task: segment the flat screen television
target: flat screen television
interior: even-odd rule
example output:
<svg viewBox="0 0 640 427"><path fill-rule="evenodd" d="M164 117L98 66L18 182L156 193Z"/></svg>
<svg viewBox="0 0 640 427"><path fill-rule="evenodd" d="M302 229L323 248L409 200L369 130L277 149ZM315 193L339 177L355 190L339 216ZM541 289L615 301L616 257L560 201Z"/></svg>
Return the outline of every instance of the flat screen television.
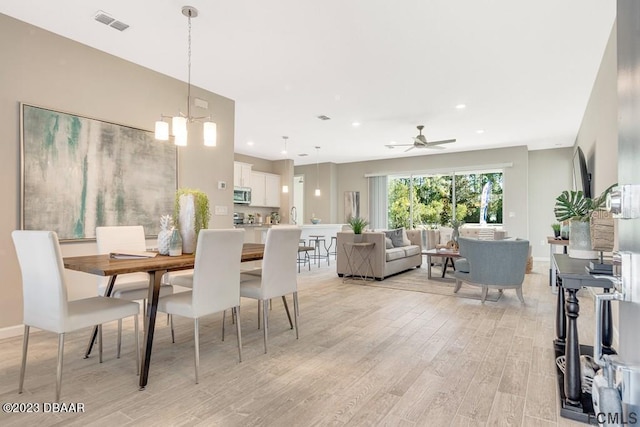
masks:
<svg viewBox="0 0 640 427"><path fill-rule="evenodd" d="M586 197L591 198L591 176L588 172L585 157L583 152L580 147L577 147L573 157L573 171L574 189L577 191L582 191Z"/></svg>

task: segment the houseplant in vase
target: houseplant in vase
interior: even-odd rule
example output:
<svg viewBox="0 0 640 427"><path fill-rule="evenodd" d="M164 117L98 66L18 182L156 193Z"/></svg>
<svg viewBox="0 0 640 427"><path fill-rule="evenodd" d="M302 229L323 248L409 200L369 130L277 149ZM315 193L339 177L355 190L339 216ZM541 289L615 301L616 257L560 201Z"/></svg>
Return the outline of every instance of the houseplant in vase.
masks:
<svg viewBox="0 0 640 427"><path fill-rule="evenodd" d="M561 222L568 220L570 221L569 244L569 256L573 258L586 259L594 259L598 257L597 252L592 249L590 234L590 219L594 211L604 208L607 196L616 183L605 190L601 195L594 199L586 197L582 191L564 191L557 197L554 212L557 220Z"/></svg>
<svg viewBox="0 0 640 427"><path fill-rule="evenodd" d="M197 241L197 236L200 230L208 228L208 223L210 216L208 196L203 191L194 189L183 188L176 191L174 218L174 222L178 224L178 228L182 239L183 247L183 253L189 254L194 253Z"/></svg>
<svg viewBox="0 0 640 427"><path fill-rule="evenodd" d="M363 218L350 216L347 222L353 230L354 234L354 243L362 243L362 233L366 226L369 224L368 221Z"/></svg>

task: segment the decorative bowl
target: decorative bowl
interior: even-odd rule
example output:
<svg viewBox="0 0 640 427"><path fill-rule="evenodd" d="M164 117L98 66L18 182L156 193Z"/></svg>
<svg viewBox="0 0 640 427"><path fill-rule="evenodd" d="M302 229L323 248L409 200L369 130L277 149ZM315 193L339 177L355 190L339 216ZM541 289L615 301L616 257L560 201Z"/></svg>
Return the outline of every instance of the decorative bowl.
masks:
<svg viewBox="0 0 640 427"><path fill-rule="evenodd" d="M312 224L319 224L321 221L321 219L317 218L311 218L310 220Z"/></svg>

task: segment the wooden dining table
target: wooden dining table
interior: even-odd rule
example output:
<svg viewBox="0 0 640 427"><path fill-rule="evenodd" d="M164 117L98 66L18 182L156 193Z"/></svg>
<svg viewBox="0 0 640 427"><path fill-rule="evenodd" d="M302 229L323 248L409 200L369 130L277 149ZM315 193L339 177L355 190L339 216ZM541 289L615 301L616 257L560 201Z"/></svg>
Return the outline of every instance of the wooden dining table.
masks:
<svg viewBox="0 0 640 427"><path fill-rule="evenodd" d="M161 280L163 275L168 272L194 268L195 258L194 254L186 254L179 256L169 256L159 255L149 258L125 259L114 259L107 254L95 255L68 257L63 258L64 267L71 270L83 272L100 276L111 277L104 296L110 296L112 290L118 275L130 273L145 272L149 274L149 291L147 301L144 353L142 360L139 384L141 390L145 388L148 382L149 370ZM264 244L246 243L243 245L241 262L245 262L261 260L264 255ZM90 352L97 330L96 326L88 348L86 358Z"/></svg>

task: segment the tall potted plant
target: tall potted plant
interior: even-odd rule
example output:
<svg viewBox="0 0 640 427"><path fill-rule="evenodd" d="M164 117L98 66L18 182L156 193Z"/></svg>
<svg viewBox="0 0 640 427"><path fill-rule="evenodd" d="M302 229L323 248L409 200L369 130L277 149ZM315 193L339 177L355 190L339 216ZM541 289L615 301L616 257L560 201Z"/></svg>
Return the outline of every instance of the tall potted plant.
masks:
<svg viewBox="0 0 640 427"><path fill-rule="evenodd" d="M204 228L208 228L208 222L210 217L209 202L206 193L200 190L185 188L177 190L176 195L174 213L174 223L177 223L183 243L183 253L189 254L194 253L197 241L197 236L200 230Z"/></svg>
<svg viewBox="0 0 640 427"><path fill-rule="evenodd" d="M601 195L596 198L587 198L582 191L564 191L557 197L554 212L557 220L561 222L566 220L570 220L569 247L569 256L573 258L588 259L594 259L598 257L597 252L592 249L590 234L590 219L593 212L600 209L604 208L607 196L616 183L605 190Z"/></svg>
<svg viewBox="0 0 640 427"><path fill-rule="evenodd" d="M366 226L369 224L368 221L363 218L350 216L347 222L351 227L354 233L354 242L359 244L362 240L362 233Z"/></svg>

